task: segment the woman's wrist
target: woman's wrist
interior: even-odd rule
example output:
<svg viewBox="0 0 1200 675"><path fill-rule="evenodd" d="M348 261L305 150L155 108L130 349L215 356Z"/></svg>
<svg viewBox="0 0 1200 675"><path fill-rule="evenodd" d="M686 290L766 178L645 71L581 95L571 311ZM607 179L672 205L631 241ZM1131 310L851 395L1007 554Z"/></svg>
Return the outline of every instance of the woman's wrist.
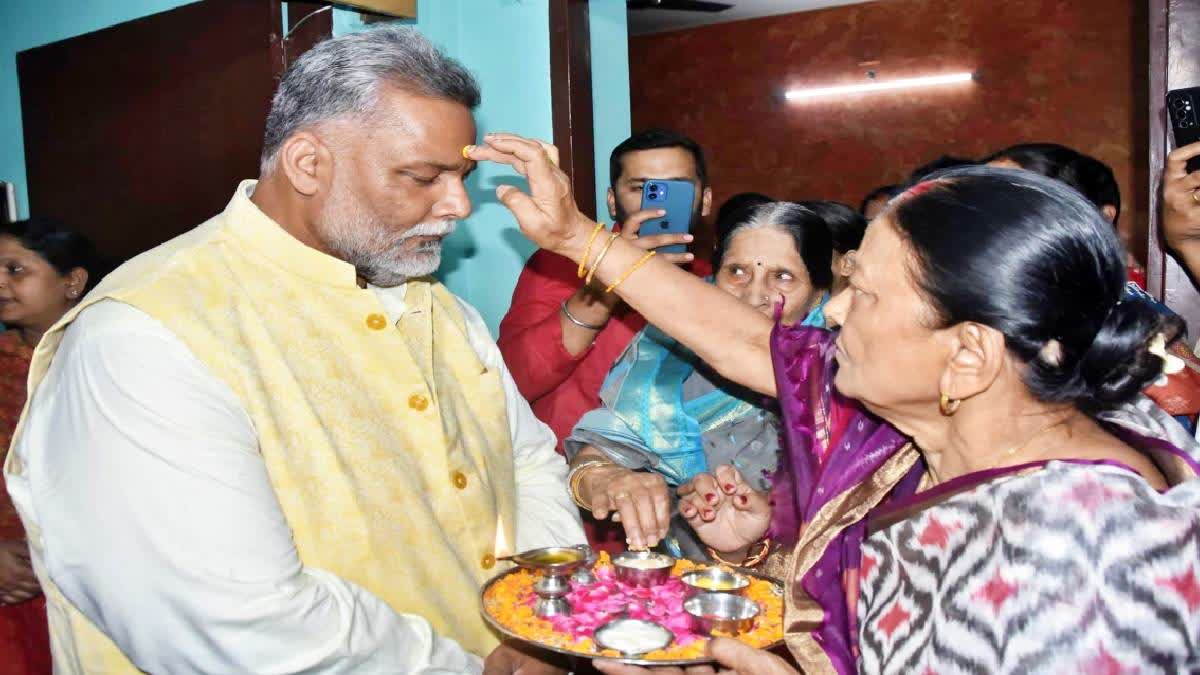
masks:
<svg viewBox="0 0 1200 675"><path fill-rule="evenodd" d="M741 565L744 560L749 556L750 549L755 545L751 544L732 551L712 551L719 554L721 560L733 564Z"/></svg>
<svg viewBox="0 0 1200 675"><path fill-rule="evenodd" d="M563 238L553 252L563 256L575 263L589 263L583 259L587 251L587 243L590 235L595 229L598 223L577 211L575 219L574 235ZM596 252L593 245L592 255Z"/></svg>
<svg viewBox="0 0 1200 675"><path fill-rule="evenodd" d="M718 551L708 546L709 556L718 562L743 567L752 567L761 564L771 552L772 542L768 536L756 542L732 551Z"/></svg>
<svg viewBox="0 0 1200 675"><path fill-rule="evenodd" d="M610 484L618 476L630 470L610 461L597 465L581 478L579 489L580 496L587 504L591 505L599 494L605 492L604 487Z"/></svg>
<svg viewBox="0 0 1200 675"><path fill-rule="evenodd" d="M593 285L583 285L567 301L569 310L574 316L590 323L598 324L608 320L620 302L620 298L613 294L603 294L603 288L597 288Z"/></svg>
<svg viewBox="0 0 1200 675"><path fill-rule="evenodd" d="M592 502L590 491L583 485L590 472L611 465L611 461L605 458L589 457L572 466L567 477L569 494L578 507L590 511Z"/></svg>

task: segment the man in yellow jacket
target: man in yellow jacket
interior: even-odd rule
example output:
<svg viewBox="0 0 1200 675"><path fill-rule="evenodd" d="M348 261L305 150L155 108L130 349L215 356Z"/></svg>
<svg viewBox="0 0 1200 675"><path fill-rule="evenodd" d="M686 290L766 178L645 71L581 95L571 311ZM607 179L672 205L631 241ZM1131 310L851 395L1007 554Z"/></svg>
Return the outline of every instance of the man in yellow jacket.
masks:
<svg viewBox="0 0 1200 675"><path fill-rule="evenodd" d="M478 673L506 673L550 670L499 643L478 614L480 584L500 570L496 558L518 549L584 542L553 436L520 397L478 313L430 277L439 265L442 241L472 209L463 181L474 165L461 150L474 142L478 89L471 75L409 28L387 27L325 41L292 65L277 90L267 123L260 179L238 185L226 210L194 230L125 264L49 332L37 349L31 371L31 397L5 468L10 490L27 528L35 567L48 597L56 671L66 673L154 672L159 673Z"/></svg>

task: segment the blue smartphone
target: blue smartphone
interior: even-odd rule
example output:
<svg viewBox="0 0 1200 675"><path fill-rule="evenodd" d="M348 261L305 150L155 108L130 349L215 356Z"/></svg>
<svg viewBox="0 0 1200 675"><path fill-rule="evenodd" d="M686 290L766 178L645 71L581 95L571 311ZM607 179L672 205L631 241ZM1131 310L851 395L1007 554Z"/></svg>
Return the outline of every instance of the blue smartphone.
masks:
<svg viewBox="0 0 1200 675"><path fill-rule="evenodd" d="M692 182L681 180L661 180L653 179L645 181L642 191L641 210L666 210L666 215L645 221L641 226L638 236L664 234L684 234L690 232L691 219L694 211L695 186ZM676 244L657 248L660 253L686 253L685 244Z"/></svg>

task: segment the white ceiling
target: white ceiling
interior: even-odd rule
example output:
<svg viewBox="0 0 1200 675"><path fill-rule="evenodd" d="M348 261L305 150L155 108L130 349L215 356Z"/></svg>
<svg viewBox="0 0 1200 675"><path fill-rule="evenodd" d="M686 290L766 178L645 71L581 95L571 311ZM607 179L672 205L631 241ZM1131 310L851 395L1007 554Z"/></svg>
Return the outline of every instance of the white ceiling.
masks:
<svg viewBox="0 0 1200 675"><path fill-rule="evenodd" d="M704 25L742 20L773 15L807 11L826 7L861 3L869 0L715 0L735 5L730 9L715 13L680 11L642 10L628 12L629 33L636 35L672 31Z"/></svg>

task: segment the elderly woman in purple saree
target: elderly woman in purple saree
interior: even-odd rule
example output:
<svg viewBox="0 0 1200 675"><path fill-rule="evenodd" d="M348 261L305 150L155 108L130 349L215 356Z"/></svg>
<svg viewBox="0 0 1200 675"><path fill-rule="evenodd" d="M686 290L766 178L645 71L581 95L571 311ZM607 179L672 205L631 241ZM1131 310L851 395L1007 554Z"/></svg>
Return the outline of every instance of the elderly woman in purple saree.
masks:
<svg viewBox="0 0 1200 675"><path fill-rule="evenodd" d="M668 265L645 260L635 247L614 246L600 263L588 258L583 242L592 226L575 208L542 147L514 137L492 137L470 156L509 163L529 177L532 198L508 188L499 194L531 239L595 270L629 304L728 378L778 399L784 422L784 451L770 496L755 492L731 467L720 467L680 488L681 511L701 539L729 560L754 560L771 549L764 566L787 584L784 624L788 650L803 672L933 673L1194 672L1200 669L1200 486L1196 443L1139 392L1165 372L1167 346L1180 335L1180 323L1121 296L1125 278L1121 244L1088 201L1061 184L1027 172L981 167L952 170L927 180L892 202L867 230L848 289L830 301L825 313L839 333L762 322ZM784 659L728 640L713 639L709 651L725 672L762 675L796 672ZM643 673L633 666L596 662L605 673ZM719 672L705 665L692 674Z"/></svg>
<svg viewBox="0 0 1200 675"><path fill-rule="evenodd" d="M1200 495L1195 441L1172 419L1146 398L1102 415L1112 429L1151 456L1176 489L1162 496L1119 464L1093 460L1061 460L1032 480L1033 469L1045 469L1046 461L975 472L920 492L927 468L909 439L831 389L835 335L811 328L778 326L772 336L772 352L785 426L786 467L778 474L772 496L771 535L785 545L772 570L791 581L786 613L787 644L804 672L1133 672L1141 662L1123 662L1116 655L1132 647L1168 673L1194 668L1200 629L1200 580L1195 576ZM1093 537L1081 531L1059 558L1043 561L1049 574L1081 574L1092 565L1106 565L1100 544L1122 547L1122 555L1139 561L1106 572L1147 571L1142 583L1151 592L1104 598L1114 590L1100 585L1087 608L1071 606L1054 596L1063 588L1058 578L1040 588L1002 569L1021 566L1021 543L1005 541L1005 526L988 517L991 504L1023 508L1032 496L1052 501L1024 512L1019 534L1042 541L1054 537L1065 520L1053 511L1059 506L1074 507L1103 520ZM1074 661L1074 650L1061 650L1062 661L1034 652L1012 664L1003 653L1020 637L1018 623L1049 632L1057 622L1059 640L1095 640L1097 649ZM1134 610L1145 636L1134 630L1112 645L1103 641L1118 635L1099 617ZM984 558L992 556L984 574L973 568L962 574L946 563ZM953 623L956 644L937 639ZM1027 577L1036 577L1037 561L1025 561ZM1002 541L1013 552L996 554L990 550ZM1006 605L1027 607L1002 617ZM1051 608L1028 607L1054 598ZM1081 609L1096 611L1097 617L1089 621Z"/></svg>

